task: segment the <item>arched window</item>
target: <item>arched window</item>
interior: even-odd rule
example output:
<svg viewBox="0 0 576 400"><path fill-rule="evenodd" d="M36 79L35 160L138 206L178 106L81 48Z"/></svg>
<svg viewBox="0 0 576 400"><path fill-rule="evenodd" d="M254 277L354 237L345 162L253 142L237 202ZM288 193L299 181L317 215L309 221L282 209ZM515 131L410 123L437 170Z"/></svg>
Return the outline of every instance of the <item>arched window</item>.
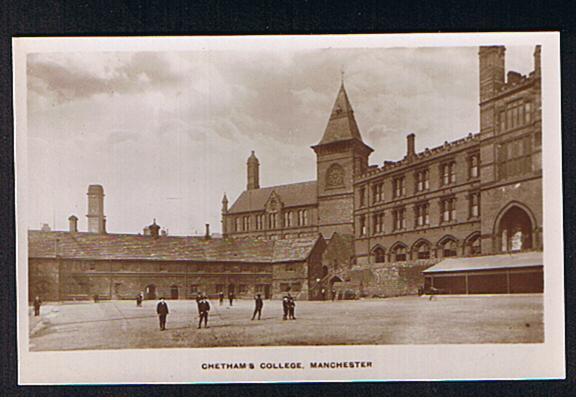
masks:
<svg viewBox="0 0 576 400"><path fill-rule="evenodd" d="M514 251L519 251L532 248L532 223L530 217L524 210L517 206L513 206L503 216L500 221L498 229L498 233L501 243L501 250L505 252Z"/></svg>
<svg viewBox="0 0 576 400"><path fill-rule="evenodd" d="M392 253L391 251L393 261L397 262L406 261L407 259L407 249L405 245L401 244L397 244L392 250Z"/></svg>
<svg viewBox="0 0 576 400"><path fill-rule="evenodd" d="M430 247L429 243L423 240L421 242L417 243L415 247L414 252L416 259L421 260L430 258Z"/></svg>
<svg viewBox="0 0 576 400"><path fill-rule="evenodd" d="M441 251L442 257L452 257L457 256L457 243L454 239L450 238L446 238L441 242L439 247Z"/></svg>
<svg viewBox="0 0 576 400"><path fill-rule="evenodd" d="M379 247L378 247L374 249L372 253L374 258L374 262L377 263L381 263L385 262L385 252L383 248Z"/></svg>
<svg viewBox="0 0 576 400"><path fill-rule="evenodd" d="M479 233L472 235L466 242L465 245L465 249L466 255L472 256L481 254L481 238Z"/></svg>

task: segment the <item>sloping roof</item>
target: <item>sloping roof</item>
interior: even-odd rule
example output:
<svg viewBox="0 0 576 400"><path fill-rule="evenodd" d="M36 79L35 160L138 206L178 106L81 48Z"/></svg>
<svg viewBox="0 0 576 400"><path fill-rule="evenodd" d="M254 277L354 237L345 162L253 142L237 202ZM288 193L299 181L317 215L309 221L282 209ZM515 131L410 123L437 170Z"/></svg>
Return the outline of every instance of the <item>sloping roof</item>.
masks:
<svg viewBox="0 0 576 400"><path fill-rule="evenodd" d="M320 237L276 240L242 239L211 239L207 240L200 237L160 237L156 239L150 236L123 234L104 234L56 232L28 231L29 245L29 258L53 258L57 255L64 259L121 260L173 261L226 262L277 262L300 261L305 260L313 249Z"/></svg>
<svg viewBox="0 0 576 400"><path fill-rule="evenodd" d="M362 142L362 138L353 114L353 110L350 104L344 85L342 84L333 107L325 132L319 144L320 145L346 140L355 139Z"/></svg>
<svg viewBox="0 0 576 400"><path fill-rule="evenodd" d="M285 207L292 207L308 205L312 205L317 203L317 181L304 182L249 190L244 191L238 198L227 212L232 213L240 213L264 210L266 203L273 191L277 194Z"/></svg>
<svg viewBox="0 0 576 400"><path fill-rule="evenodd" d="M426 273L455 272L513 268L532 267L543 266L543 252L524 252L522 253L501 254L496 255L461 258L448 258L441 261L435 265L422 272Z"/></svg>

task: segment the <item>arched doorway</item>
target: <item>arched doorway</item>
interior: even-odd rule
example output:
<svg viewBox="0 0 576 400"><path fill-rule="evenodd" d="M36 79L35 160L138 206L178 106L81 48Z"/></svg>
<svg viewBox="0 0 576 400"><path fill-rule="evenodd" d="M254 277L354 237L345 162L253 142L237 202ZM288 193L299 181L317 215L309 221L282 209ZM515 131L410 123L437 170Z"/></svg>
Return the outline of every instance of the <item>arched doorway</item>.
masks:
<svg viewBox="0 0 576 400"><path fill-rule="evenodd" d="M156 299L156 286L153 284L149 284L151 285L146 286L145 291L145 299L149 300L153 300Z"/></svg>
<svg viewBox="0 0 576 400"><path fill-rule="evenodd" d="M497 232L500 243L500 248L502 252L520 251L532 248L533 244L532 231L532 222L528 213L518 206L513 206L501 217Z"/></svg>
<svg viewBox="0 0 576 400"><path fill-rule="evenodd" d="M386 255L385 251L381 246L380 248L379 246L374 249L373 249L372 253L373 259L375 263L384 263L386 260Z"/></svg>
<svg viewBox="0 0 576 400"><path fill-rule="evenodd" d="M171 299L174 300L175 300L179 298L179 290L178 286L174 285L170 287Z"/></svg>

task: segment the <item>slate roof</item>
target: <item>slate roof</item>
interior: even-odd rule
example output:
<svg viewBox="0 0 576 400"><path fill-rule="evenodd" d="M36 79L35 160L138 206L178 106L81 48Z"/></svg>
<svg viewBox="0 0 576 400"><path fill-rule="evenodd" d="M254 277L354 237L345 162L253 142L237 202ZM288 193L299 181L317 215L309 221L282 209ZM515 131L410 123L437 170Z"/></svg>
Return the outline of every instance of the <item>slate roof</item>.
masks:
<svg viewBox="0 0 576 400"><path fill-rule="evenodd" d="M266 203L273 191L277 194L285 207L293 207L317 204L317 181L303 182L269 187L257 189L247 190L242 193L230 208L228 214L251 212L256 211L264 211Z"/></svg>
<svg viewBox="0 0 576 400"><path fill-rule="evenodd" d="M64 259L117 260L180 261L213 262L251 262L260 263L302 261L307 259L320 237L273 240L214 238L207 240L200 237L186 237L168 236L155 239L151 236L124 234L105 234L58 232L35 231L28 231L29 258L55 258L57 254Z"/></svg>
<svg viewBox="0 0 576 400"><path fill-rule="evenodd" d="M362 142L362 138L353 114L353 110L349 101L344 85L342 84L333 107L325 132L319 144L320 145L346 140L355 139Z"/></svg>
<svg viewBox="0 0 576 400"><path fill-rule="evenodd" d="M426 273L455 272L462 272L482 270L502 269L513 268L534 267L543 266L543 252L523 252L521 253L501 254L497 255L470 257L464 258L448 258L441 261L435 265L422 272Z"/></svg>

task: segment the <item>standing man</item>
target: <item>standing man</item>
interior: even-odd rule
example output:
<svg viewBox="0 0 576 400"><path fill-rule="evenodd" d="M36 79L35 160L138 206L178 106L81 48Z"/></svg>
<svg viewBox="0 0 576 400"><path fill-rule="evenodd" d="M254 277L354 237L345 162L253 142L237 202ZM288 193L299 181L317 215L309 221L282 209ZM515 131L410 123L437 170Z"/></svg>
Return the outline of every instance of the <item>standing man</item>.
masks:
<svg viewBox="0 0 576 400"><path fill-rule="evenodd" d="M288 297L288 318L293 320L296 319L294 315L295 307L295 301L293 297L289 294Z"/></svg>
<svg viewBox="0 0 576 400"><path fill-rule="evenodd" d="M222 306L224 302L224 294L221 290L218 296L219 298L219 305Z"/></svg>
<svg viewBox="0 0 576 400"><path fill-rule="evenodd" d="M142 303L143 297L141 293L140 293L137 295L136 302L137 307L141 307L142 305Z"/></svg>
<svg viewBox="0 0 576 400"><path fill-rule="evenodd" d="M282 300L283 312L283 320L287 320L289 313L289 294L288 294L284 296Z"/></svg>
<svg viewBox="0 0 576 400"><path fill-rule="evenodd" d="M42 302L41 301L39 296L36 296L34 299L33 303L34 311L34 316L39 316L40 314L40 307Z"/></svg>
<svg viewBox="0 0 576 400"><path fill-rule="evenodd" d="M204 296L198 303L199 320L198 329L202 328L201 327L202 321L204 321L204 325L207 329L208 313L210 309L210 305L208 300L206 296Z"/></svg>
<svg viewBox="0 0 576 400"><path fill-rule="evenodd" d="M258 315L258 320L262 319L261 318L261 314L263 306L263 301L260 294L257 294L255 298L255 309L252 318L252 320L254 320L256 316L257 313Z"/></svg>
<svg viewBox="0 0 576 400"><path fill-rule="evenodd" d="M157 305L157 313L159 317L160 329L161 331L165 330L166 324L166 319L169 312L168 307L163 297L161 297L159 302Z"/></svg>
<svg viewBox="0 0 576 400"><path fill-rule="evenodd" d="M332 289L331 294L332 301L335 301L337 292L336 291L335 289Z"/></svg>
<svg viewBox="0 0 576 400"><path fill-rule="evenodd" d="M233 301L235 297L233 292L229 292L228 298L229 300L229 305L231 306L233 305Z"/></svg>

